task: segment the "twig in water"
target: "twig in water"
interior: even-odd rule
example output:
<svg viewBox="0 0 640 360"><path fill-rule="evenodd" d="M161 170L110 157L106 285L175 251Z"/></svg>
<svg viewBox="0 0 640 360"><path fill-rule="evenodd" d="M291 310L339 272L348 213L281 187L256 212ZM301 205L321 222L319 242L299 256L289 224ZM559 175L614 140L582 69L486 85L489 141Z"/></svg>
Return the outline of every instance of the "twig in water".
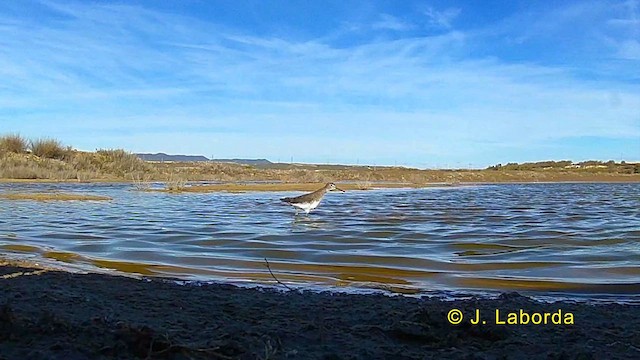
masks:
<svg viewBox="0 0 640 360"><path fill-rule="evenodd" d="M264 258L266 265L272 277L275 279L277 283L283 286L289 290L290 291L294 290L282 282L275 276L270 267L270 265L267 259L265 258Z"/></svg>

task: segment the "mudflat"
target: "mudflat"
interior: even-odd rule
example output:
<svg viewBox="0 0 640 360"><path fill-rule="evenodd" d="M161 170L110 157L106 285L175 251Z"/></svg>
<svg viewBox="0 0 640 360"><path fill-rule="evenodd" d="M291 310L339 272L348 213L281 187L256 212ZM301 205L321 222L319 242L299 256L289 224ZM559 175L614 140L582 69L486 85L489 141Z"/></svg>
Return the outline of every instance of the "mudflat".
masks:
<svg viewBox="0 0 640 360"><path fill-rule="evenodd" d="M292 291L264 288L246 288L221 284L197 284L179 285L172 281L141 279L92 273L80 274L54 270L23 262L1 261L0 269L0 358L5 359L370 359L382 358L399 359L629 359L640 357L640 306L623 304L591 304L571 302L542 303L514 293L504 294L495 299L467 298L453 301L379 294L360 295L329 292ZM447 319L451 309L459 309L466 316L460 325L452 325ZM529 314L529 324L499 324L508 321L510 312L522 323L521 311ZM562 313L560 317L547 316L546 323L533 324L534 313L553 314ZM487 323L471 324L478 310ZM571 314L573 324L567 322L567 314ZM495 318L496 309L500 312L499 319Z"/></svg>

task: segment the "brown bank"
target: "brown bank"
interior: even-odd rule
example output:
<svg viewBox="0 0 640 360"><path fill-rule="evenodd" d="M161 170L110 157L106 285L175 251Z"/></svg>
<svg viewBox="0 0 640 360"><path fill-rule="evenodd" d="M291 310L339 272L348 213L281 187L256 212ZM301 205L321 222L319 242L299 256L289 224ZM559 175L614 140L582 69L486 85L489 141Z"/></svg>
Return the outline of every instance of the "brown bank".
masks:
<svg viewBox="0 0 640 360"><path fill-rule="evenodd" d="M98 274L78 274L35 268L25 263L6 261L0 263L0 359L384 359L625 359L640 358L640 307L628 305L593 305L565 302L546 304L513 294L505 294L494 300L476 298L454 301L379 295L354 295L241 288L229 285L181 285L159 280L142 280ZM534 313L572 314L574 324L554 324L550 315L548 323L523 325L495 324L496 308L504 322L512 312L520 320L524 311L532 318ZM447 319L451 309L459 309L465 316L460 325L451 325ZM479 312L481 320L476 326L472 324Z"/></svg>

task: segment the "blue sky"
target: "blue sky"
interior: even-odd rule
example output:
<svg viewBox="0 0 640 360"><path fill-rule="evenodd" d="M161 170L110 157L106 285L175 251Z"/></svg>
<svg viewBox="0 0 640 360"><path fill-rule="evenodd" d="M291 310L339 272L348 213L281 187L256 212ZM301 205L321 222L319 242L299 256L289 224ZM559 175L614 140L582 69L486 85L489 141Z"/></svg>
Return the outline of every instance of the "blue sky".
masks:
<svg viewBox="0 0 640 360"><path fill-rule="evenodd" d="M0 133L17 132L28 137L52 136L79 149L123 148L136 152L165 152L222 157L265 158L289 162L394 164L421 167L480 167L513 161L611 159L640 160L640 1L299 1L291 0L261 1L45 1L0 1Z"/></svg>

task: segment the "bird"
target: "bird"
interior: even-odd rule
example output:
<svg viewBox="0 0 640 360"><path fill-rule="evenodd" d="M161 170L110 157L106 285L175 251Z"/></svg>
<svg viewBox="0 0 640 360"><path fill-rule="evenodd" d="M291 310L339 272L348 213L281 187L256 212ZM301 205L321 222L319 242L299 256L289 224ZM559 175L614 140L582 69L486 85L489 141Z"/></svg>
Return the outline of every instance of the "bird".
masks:
<svg viewBox="0 0 640 360"><path fill-rule="evenodd" d="M295 197L289 197L283 198L280 200L292 206L296 207L296 214L298 214L298 209L304 210L307 214L318 206L326 193L330 191L338 190L344 193L345 191L336 187L335 183L328 183L323 187L313 192Z"/></svg>

